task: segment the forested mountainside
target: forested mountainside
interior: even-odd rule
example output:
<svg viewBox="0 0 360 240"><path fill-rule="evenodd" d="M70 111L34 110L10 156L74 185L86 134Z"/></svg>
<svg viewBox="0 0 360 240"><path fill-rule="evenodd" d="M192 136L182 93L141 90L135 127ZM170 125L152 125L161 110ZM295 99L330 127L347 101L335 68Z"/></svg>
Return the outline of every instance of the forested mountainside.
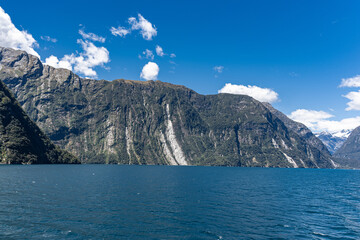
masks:
<svg viewBox="0 0 360 240"><path fill-rule="evenodd" d="M343 144L334 154L334 155L342 165L353 168L360 168L360 127L356 127L351 133L347 139Z"/></svg>
<svg viewBox="0 0 360 240"><path fill-rule="evenodd" d="M36 125L26 114L21 107L12 94L2 81L0 81L0 163L11 164L22 164L67 163L77 163L78 161L74 156L54 145L50 140Z"/></svg>
<svg viewBox="0 0 360 240"><path fill-rule="evenodd" d="M18 51L6 48L0 48L1 68L0 77L14 93L25 110L44 132L59 146L70 151L77 156L85 163L155 164L184 165L258 166L265 167L290 167L331 168L335 166L327 152L304 139L299 133L287 127L285 123L260 102L248 96L224 94L210 95L201 95L185 87L157 81L143 81L117 80L111 81L84 79L65 69L58 69L42 64L39 59L22 51Z"/></svg>

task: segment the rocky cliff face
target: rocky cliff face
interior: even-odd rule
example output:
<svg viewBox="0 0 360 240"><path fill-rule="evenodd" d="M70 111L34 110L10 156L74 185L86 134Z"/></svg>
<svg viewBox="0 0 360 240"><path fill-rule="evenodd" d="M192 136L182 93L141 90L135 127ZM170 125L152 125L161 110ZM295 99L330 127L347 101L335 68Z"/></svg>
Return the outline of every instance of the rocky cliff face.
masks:
<svg viewBox="0 0 360 240"><path fill-rule="evenodd" d="M263 103L269 110L269 111L281 120L288 128L296 133L310 145L314 147L320 151L325 155L329 156L330 158L330 153L327 148L322 141L311 132L304 124L294 121L289 118L284 114L271 106L271 104L267 103Z"/></svg>
<svg viewBox="0 0 360 240"><path fill-rule="evenodd" d="M13 164L21 164L66 163L77 163L77 158L55 146L26 114L4 83L0 81L0 163Z"/></svg>
<svg viewBox="0 0 360 240"><path fill-rule="evenodd" d="M353 130L347 139L339 149L334 153L334 158L335 156L338 160L340 162L345 166L352 168L360 168L360 126Z"/></svg>
<svg viewBox="0 0 360 240"><path fill-rule="evenodd" d="M248 96L223 94L204 96L184 87L157 81L140 81L118 80L111 81L83 79L65 69L57 69L44 65L35 57L22 52L0 47L0 77L12 90L27 113L50 137L55 143L75 154L85 163L158 164L181 165L213 165L238 166L334 168L334 165L327 154L307 142L294 131L290 129L261 103Z"/></svg>

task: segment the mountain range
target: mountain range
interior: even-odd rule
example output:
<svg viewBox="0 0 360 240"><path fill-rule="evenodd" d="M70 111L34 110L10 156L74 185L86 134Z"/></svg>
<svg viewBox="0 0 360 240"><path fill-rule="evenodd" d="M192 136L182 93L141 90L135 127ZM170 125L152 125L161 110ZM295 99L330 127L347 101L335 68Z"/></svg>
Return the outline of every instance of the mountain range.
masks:
<svg viewBox="0 0 360 240"><path fill-rule="evenodd" d="M201 95L186 87L158 81L137 81L120 79L111 81L82 78L68 70L55 68L42 64L38 58L23 51L0 47L0 78L13 92L21 105L30 117L50 138L54 143L78 157L82 163L153 164L184 165L207 165L261 167L286 167L333 168L337 166L326 147L305 125L293 121L267 103L262 103L248 96L227 94Z"/></svg>
<svg viewBox="0 0 360 240"><path fill-rule="evenodd" d="M54 145L50 140L25 113L13 95L5 85L4 83L0 81L0 163L13 164L29 164L72 163L78 163L78 160L74 156Z"/></svg>
<svg viewBox="0 0 360 240"><path fill-rule="evenodd" d="M351 132L352 131L344 131L337 133L333 133L325 132L317 133L316 135L324 144L328 149L331 154L334 154L344 143L347 139Z"/></svg>
<svg viewBox="0 0 360 240"><path fill-rule="evenodd" d="M360 168L360 127L358 127L353 130L349 136L339 149L334 153L334 156L341 165L345 167L356 168Z"/></svg>

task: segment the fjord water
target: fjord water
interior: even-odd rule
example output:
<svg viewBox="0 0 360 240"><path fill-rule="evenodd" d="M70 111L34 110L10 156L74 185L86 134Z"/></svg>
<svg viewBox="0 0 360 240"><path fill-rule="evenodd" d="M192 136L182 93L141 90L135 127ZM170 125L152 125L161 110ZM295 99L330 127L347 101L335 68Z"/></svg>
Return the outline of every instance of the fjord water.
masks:
<svg viewBox="0 0 360 240"><path fill-rule="evenodd" d="M94 165L34 165L30 166L0 166L0 238L5 239L195 239L263 239L267 238L286 239L360 239L360 171L350 170L306 169L273 169L251 168L143 166Z"/></svg>

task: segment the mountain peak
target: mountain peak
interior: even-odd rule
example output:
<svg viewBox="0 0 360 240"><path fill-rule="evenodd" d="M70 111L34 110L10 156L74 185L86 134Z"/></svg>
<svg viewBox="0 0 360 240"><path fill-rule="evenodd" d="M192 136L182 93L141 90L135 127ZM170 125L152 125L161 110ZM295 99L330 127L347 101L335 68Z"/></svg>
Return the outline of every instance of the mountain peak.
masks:
<svg viewBox="0 0 360 240"><path fill-rule="evenodd" d="M39 59L27 58L35 63L29 69L30 63L18 64L16 69L6 60L2 64L0 77L12 90L27 113L50 137L55 143L76 155L85 163L160 164L214 165L239 166L333 168L334 164L326 150L321 150L298 134L312 134L306 127L295 124L300 132L293 131L282 119L274 114L260 102L248 96L227 94L201 95L183 86L157 81L116 80L112 81L85 79L67 70L43 66ZM18 51L11 54L7 50L0 52L0 59L6 59L8 55L19 55ZM27 74L34 71L37 74Z"/></svg>

